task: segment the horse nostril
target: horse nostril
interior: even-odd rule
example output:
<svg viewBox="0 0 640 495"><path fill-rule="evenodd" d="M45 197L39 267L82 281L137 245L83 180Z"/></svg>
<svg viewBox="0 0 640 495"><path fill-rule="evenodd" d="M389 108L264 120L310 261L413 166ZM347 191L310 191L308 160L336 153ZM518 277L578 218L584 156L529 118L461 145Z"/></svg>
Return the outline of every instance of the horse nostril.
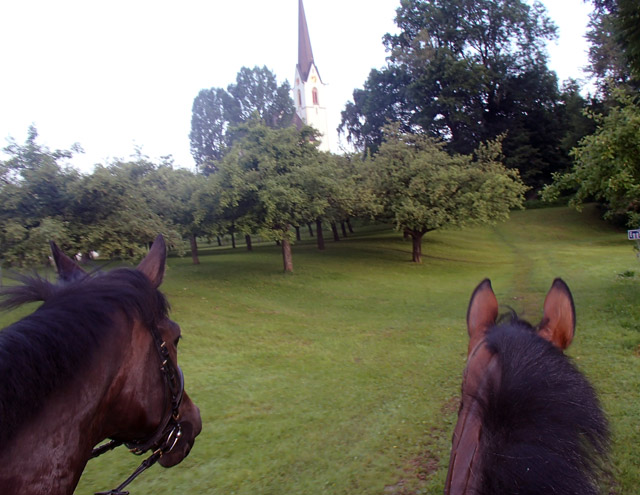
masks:
<svg viewBox="0 0 640 495"><path fill-rule="evenodd" d="M183 437L186 440L190 440L194 437L193 432L193 426L191 422L185 422L181 424Z"/></svg>

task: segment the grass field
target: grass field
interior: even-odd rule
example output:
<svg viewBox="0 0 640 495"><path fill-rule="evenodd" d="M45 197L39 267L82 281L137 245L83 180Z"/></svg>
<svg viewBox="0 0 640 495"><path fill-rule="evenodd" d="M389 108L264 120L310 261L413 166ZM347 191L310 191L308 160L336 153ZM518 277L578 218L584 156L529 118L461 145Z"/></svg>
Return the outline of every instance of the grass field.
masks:
<svg viewBox="0 0 640 495"><path fill-rule="evenodd" d="M156 466L129 486L133 495L164 493L261 495L306 494L441 494L443 489L467 343L465 317L470 292L485 277L490 277L499 300L537 324L543 299L554 277L562 276L573 291L578 319L577 334L569 353L599 392L613 429L612 476L608 489L611 494L636 494L640 485L640 297L640 265L625 234L603 223L593 207L580 214L565 207L515 212L509 222L492 227L430 233L425 238L423 264L411 264L411 243L385 227L362 227L348 239L332 243L321 253L309 238L293 246L294 275L282 274L279 247L257 246L253 251L212 248L202 250L200 266L192 266L190 258L170 258L163 288L173 306L172 317L181 324L184 338L180 345L180 363L185 373L187 390L202 411L203 429L190 456L180 466L167 470ZM89 463L76 493L83 495L112 488L128 476L141 460L121 449Z"/></svg>

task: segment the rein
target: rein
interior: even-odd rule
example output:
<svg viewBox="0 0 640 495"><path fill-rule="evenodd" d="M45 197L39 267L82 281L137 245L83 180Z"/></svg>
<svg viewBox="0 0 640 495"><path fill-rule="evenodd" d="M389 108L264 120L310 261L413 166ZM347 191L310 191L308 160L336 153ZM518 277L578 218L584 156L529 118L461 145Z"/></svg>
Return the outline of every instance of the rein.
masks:
<svg viewBox="0 0 640 495"><path fill-rule="evenodd" d="M165 454L171 451L179 441L182 433L182 429L179 419L179 410L182 400L184 389L184 379L182 371L179 366L171 361L166 344L161 338L155 327L150 329L161 363L160 369L164 382L165 411L163 419L152 435L145 439L140 440L126 441L113 439L108 442L92 449L90 460L112 450L123 444L135 455L141 455L151 449L155 449L151 456L144 460L140 465L124 482L114 489L96 493L96 495L130 495L124 488L128 485L138 476L153 465Z"/></svg>

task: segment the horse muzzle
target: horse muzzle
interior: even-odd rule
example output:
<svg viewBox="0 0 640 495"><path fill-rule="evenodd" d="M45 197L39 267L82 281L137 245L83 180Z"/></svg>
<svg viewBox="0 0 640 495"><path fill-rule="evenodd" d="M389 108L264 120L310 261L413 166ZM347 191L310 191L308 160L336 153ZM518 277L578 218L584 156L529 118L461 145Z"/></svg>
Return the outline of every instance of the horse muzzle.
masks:
<svg viewBox="0 0 640 495"><path fill-rule="evenodd" d="M163 454L158 461L161 466L168 468L179 464L190 452L194 444L196 438L200 433L202 429L202 423L199 409L185 393L181 408L181 416L178 422L180 429L179 436L172 448Z"/></svg>

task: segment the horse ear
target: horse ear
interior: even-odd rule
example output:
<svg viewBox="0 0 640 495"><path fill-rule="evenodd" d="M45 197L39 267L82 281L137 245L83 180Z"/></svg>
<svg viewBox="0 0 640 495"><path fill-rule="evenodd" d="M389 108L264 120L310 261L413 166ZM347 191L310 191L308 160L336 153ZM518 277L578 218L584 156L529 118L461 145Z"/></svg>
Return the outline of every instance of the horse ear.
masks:
<svg viewBox="0 0 640 495"><path fill-rule="evenodd" d="M571 344L575 331L575 324L576 320L574 303L570 290L564 281L556 277L545 299L543 318L539 326L538 334L542 337L551 342L557 347L563 350L567 348Z"/></svg>
<svg viewBox="0 0 640 495"><path fill-rule="evenodd" d="M166 257L166 245L162 235L158 235L154 241L149 252L136 268L138 270L145 274L152 284L153 288L158 288L162 282L164 274Z"/></svg>
<svg viewBox="0 0 640 495"><path fill-rule="evenodd" d="M483 339L486 333L495 323L498 313L498 303L494 293L489 279L484 279L476 288L472 294L467 313L467 327L470 339L469 344L469 352L473 349L478 342Z"/></svg>
<svg viewBox="0 0 640 495"><path fill-rule="evenodd" d="M70 282L85 277L87 274L79 265L63 253L54 241L50 241L50 246L52 254L59 280L65 282Z"/></svg>

